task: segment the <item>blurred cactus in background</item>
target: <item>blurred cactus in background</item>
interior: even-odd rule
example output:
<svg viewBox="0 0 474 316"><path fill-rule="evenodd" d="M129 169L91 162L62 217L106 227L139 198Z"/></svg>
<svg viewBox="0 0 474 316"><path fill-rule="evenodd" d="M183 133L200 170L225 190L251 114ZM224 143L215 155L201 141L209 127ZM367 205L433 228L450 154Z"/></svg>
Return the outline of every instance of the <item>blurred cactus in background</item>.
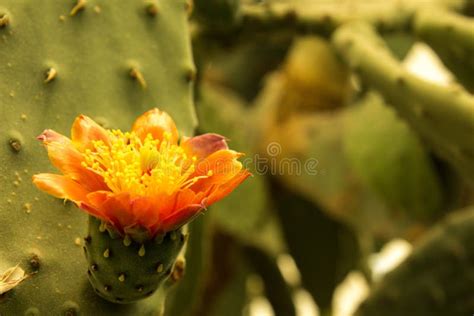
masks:
<svg viewBox="0 0 474 316"><path fill-rule="evenodd" d="M0 127L3 144L0 149L0 315L75 315L270 316L473 315L474 309L474 8L473 0L159 0L108 1L102 0L0 0ZM44 174L56 166L63 175ZM77 117L71 140L65 137ZM48 149L52 165L36 136ZM130 134L119 132L128 129L139 116ZM65 201L58 200L36 189L41 189ZM136 177L129 172L138 165ZM204 159L216 151L215 159ZM144 195L150 200L135 202Z"/></svg>

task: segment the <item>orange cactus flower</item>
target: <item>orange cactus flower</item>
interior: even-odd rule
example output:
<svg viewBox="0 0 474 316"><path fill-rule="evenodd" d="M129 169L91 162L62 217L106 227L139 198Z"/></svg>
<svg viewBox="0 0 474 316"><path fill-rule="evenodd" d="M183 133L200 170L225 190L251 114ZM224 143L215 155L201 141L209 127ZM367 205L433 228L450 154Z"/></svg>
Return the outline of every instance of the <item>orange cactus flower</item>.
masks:
<svg viewBox="0 0 474 316"><path fill-rule="evenodd" d="M77 117L73 124L70 139L52 130L45 130L38 138L46 146L51 163L61 171L63 175L44 173L33 176L33 182L40 189L56 197L73 201L76 205L90 214L110 224L123 235L137 228L145 228L151 236L176 229L190 221L207 207L228 195L251 174L237 161L242 154L228 149L225 138L216 134L206 134L190 138L184 136L178 141L178 132L174 122L168 114L157 109L153 109L140 116L135 122L131 132L124 133L119 130L106 130L88 117L83 115Z"/></svg>

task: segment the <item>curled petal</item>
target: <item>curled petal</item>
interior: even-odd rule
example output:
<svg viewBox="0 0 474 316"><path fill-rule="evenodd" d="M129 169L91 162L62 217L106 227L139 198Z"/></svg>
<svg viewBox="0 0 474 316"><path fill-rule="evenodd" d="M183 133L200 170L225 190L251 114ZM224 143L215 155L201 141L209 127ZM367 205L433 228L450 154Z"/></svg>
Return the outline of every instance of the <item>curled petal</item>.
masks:
<svg viewBox="0 0 474 316"><path fill-rule="evenodd" d="M102 140L106 144L110 144L109 137L107 131L93 120L85 115L79 115L75 120L72 127L71 131L71 135L72 141L75 147L82 151L86 149L92 149L93 147L92 141L98 140Z"/></svg>
<svg viewBox="0 0 474 316"><path fill-rule="evenodd" d="M221 185L216 187L209 195L206 201L206 205L208 206L220 200L228 195L236 188L246 179L252 174L247 170L242 170L229 181Z"/></svg>
<svg viewBox="0 0 474 316"><path fill-rule="evenodd" d="M186 138L181 142L181 146L189 156L196 156L200 160L204 159L213 153L220 150L227 150L228 148L226 141L226 138L220 135L212 133L208 133L190 138Z"/></svg>
<svg viewBox="0 0 474 316"><path fill-rule="evenodd" d="M83 167L81 164L83 160L82 154L73 146L70 139L52 130L45 130L42 134L37 137L37 139L43 142L47 149L49 158L53 165L61 171L65 175L76 181L89 191L102 190L108 189L101 176L88 169Z"/></svg>
<svg viewBox="0 0 474 316"><path fill-rule="evenodd" d="M88 191L77 182L65 176L53 174L48 174L44 173L42 174L38 174L33 176L33 183L40 189L58 198L67 199L72 201L78 204L82 201L85 201Z"/></svg>
<svg viewBox="0 0 474 316"><path fill-rule="evenodd" d="M170 140L169 140L172 144L176 144L178 139L178 132L175 124L172 118L165 112L163 112L155 108L141 115L133 124L132 131L136 133L142 140L145 139L148 134L152 135L154 139L163 140L163 134L167 131L170 135Z"/></svg>

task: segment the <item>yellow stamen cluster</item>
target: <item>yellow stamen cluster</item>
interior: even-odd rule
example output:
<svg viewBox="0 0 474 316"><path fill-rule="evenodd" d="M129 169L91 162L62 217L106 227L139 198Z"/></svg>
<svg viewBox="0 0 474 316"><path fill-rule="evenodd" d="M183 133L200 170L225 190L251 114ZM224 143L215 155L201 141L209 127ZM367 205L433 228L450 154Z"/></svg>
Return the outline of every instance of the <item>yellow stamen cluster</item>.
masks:
<svg viewBox="0 0 474 316"><path fill-rule="evenodd" d="M170 143L171 134L165 132L162 141L155 139L149 134L143 141L133 132L124 133L119 130L109 131L110 145L106 144L100 140L92 142L94 149L87 149L84 153L83 165L101 175L108 186L113 192L128 192L133 196L154 196L164 193L169 195L179 190L190 187L200 179L205 178L209 175L190 178L196 168L196 157L189 157L179 145Z"/></svg>

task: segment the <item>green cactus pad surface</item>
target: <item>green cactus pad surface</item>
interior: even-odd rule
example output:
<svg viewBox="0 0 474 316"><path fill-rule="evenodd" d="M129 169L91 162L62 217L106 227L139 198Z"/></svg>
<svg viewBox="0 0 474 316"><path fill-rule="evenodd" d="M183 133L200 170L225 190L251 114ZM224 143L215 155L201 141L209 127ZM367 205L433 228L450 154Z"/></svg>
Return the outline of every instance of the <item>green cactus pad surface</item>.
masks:
<svg viewBox="0 0 474 316"><path fill-rule="evenodd" d="M392 108L388 107L378 93L369 93L366 97L357 103L352 111L346 117L344 144L345 152L353 168L359 177L382 198L389 205L392 210L406 213L409 217L424 220L436 218L443 206L443 193L439 177L427 151L411 128L400 118Z"/></svg>
<svg viewBox="0 0 474 316"><path fill-rule="evenodd" d="M87 215L68 203L50 197L36 189L31 182L32 175L41 172L54 172L45 150L35 139L47 127L68 136L73 119L80 114L88 115L107 128L129 130L135 118L151 108L158 107L172 116L182 134L191 136L196 124L192 98L192 84L194 73L187 22L188 14L185 0L164 0L153 2L158 9L154 15L149 13L149 4L144 1L106 1L102 0L70 1L49 0L43 2L20 0L2 0L0 4L0 71L0 177L1 181L0 192L0 272L18 264L28 273L36 272L0 298L0 315L61 315L65 313L69 315L158 315L162 310L165 291L160 288L151 298L132 304L120 305L107 302L95 294L87 278L87 262L83 259L82 238L87 230Z"/></svg>

